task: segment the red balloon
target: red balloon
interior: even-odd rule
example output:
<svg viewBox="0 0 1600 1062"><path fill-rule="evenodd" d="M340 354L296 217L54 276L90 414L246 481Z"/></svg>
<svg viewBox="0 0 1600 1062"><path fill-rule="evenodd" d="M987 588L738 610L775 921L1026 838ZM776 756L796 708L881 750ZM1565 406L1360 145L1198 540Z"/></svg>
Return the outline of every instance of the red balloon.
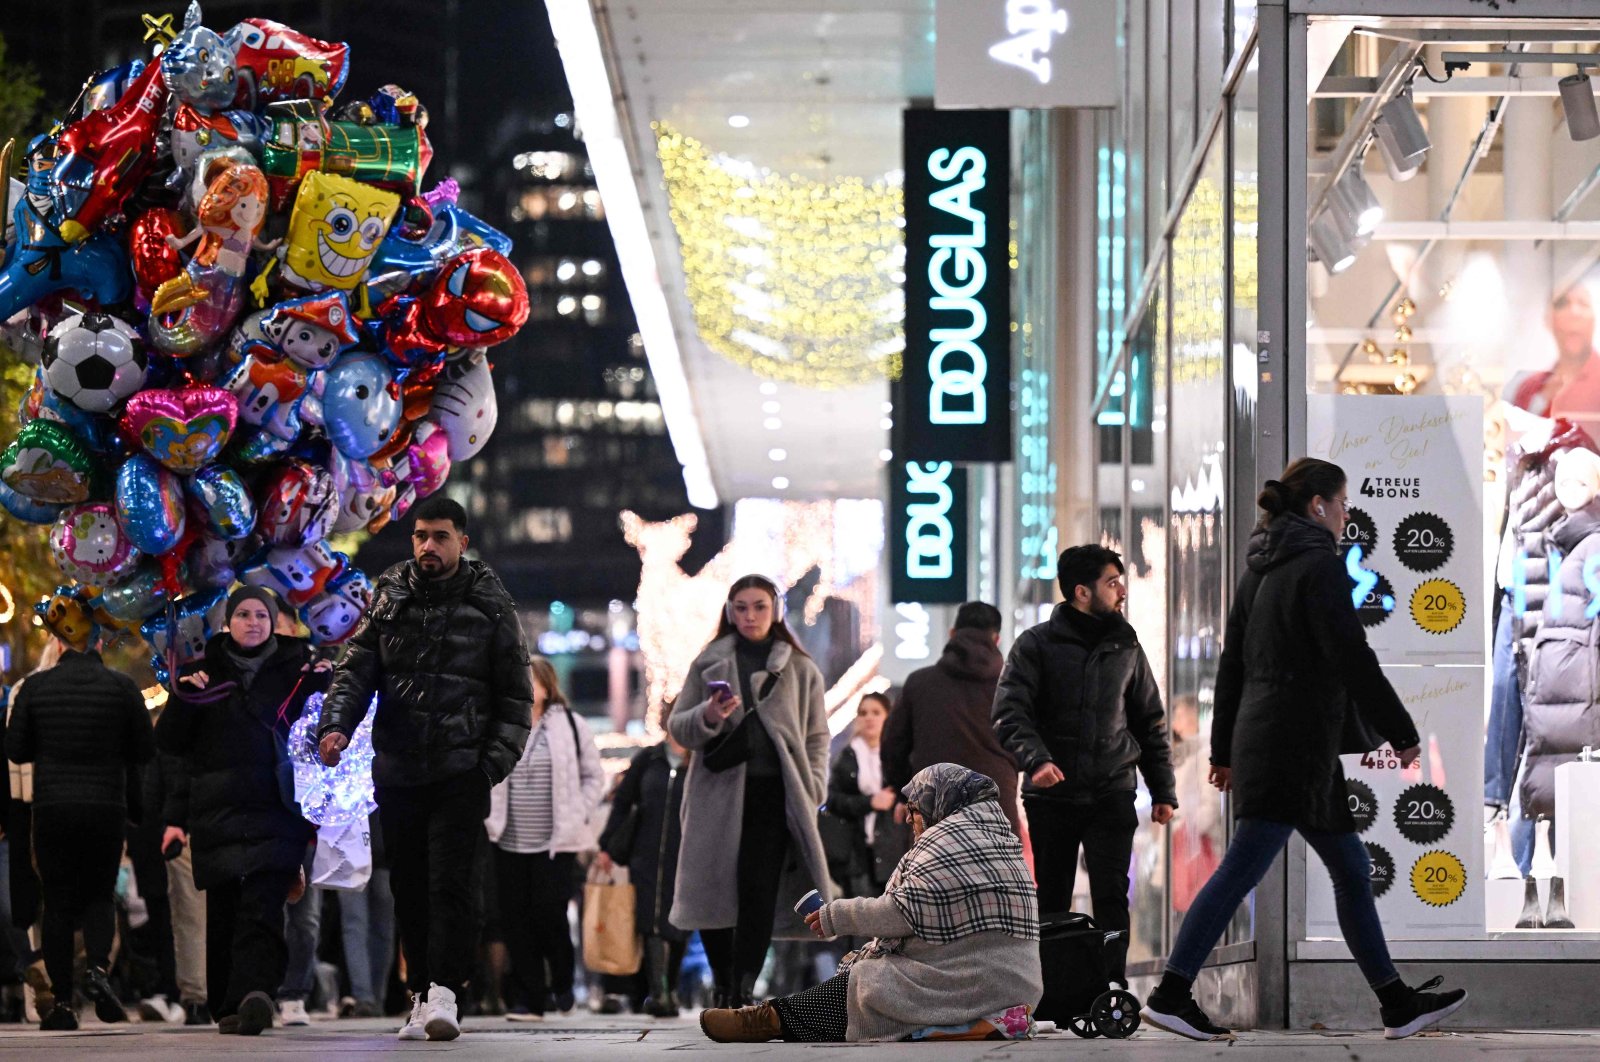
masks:
<svg viewBox="0 0 1600 1062"><path fill-rule="evenodd" d="M68 218L58 227L63 238L75 243L87 238L106 218L115 213L149 173L156 160L156 133L167 102L168 92L160 62L151 62L114 106L93 112L67 126L59 136L55 180L64 187Z"/></svg>
<svg viewBox="0 0 1600 1062"><path fill-rule="evenodd" d="M181 218L176 210L152 207L139 213L131 226L129 238L129 251L139 299L142 305L147 305L155 289L185 270L182 255L166 243L167 235L183 235Z"/></svg>

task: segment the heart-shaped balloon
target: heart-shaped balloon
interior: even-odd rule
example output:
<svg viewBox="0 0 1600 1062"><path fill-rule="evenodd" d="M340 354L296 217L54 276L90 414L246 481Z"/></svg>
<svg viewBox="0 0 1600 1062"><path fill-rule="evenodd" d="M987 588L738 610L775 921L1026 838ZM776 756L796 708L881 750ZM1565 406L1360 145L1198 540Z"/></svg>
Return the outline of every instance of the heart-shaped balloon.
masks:
<svg viewBox="0 0 1600 1062"><path fill-rule="evenodd" d="M186 521L182 482L178 476L146 454L137 454L127 460L118 471L116 479L116 498L121 526L135 546L150 555L159 555L168 551L181 539Z"/></svg>
<svg viewBox="0 0 1600 1062"><path fill-rule="evenodd" d="M149 389L131 396L120 419L124 431L161 464L174 471L185 474L197 471L215 459L226 444L236 425L238 411L235 396L226 389L209 384L180 389Z"/></svg>
<svg viewBox="0 0 1600 1062"><path fill-rule="evenodd" d="M188 493L195 506L203 516L209 529L223 538L232 540L247 537L255 527L256 513L254 501L242 477L235 471L223 465L215 464L199 470L186 483Z"/></svg>
<svg viewBox="0 0 1600 1062"><path fill-rule="evenodd" d="M99 478L99 466L84 443L64 424L40 416L23 426L15 439L0 456L0 480L19 494L38 502L61 504L74 504L88 500L93 494Z"/></svg>
<svg viewBox="0 0 1600 1062"><path fill-rule="evenodd" d="M119 524L115 507L105 501L76 506L64 511L50 532L49 541L55 560L63 574L82 583L98 586L117 581L131 573L141 560L141 552Z"/></svg>

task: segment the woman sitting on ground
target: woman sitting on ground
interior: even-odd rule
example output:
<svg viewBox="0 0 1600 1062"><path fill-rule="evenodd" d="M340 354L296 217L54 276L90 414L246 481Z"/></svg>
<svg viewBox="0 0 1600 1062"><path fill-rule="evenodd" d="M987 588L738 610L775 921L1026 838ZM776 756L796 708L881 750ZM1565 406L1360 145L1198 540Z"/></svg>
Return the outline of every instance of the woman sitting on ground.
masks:
<svg viewBox="0 0 1600 1062"><path fill-rule="evenodd" d="M1031 1034L1030 1012L1042 995L1036 893L1019 842L1001 808L997 784L987 776L944 762L921 771L905 788L915 840L880 897L835 900L806 917L818 937L858 936L875 938L865 947L846 956L835 977L814 988L758 1006L702 1011L701 1029L718 1042L828 1042L918 1039L1017 1039Z"/></svg>

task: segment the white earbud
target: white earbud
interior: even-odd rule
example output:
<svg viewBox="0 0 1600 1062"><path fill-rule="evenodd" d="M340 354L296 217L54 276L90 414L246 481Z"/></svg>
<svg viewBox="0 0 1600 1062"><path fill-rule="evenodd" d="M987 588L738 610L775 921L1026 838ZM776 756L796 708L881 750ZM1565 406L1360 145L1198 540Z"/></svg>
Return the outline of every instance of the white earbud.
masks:
<svg viewBox="0 0 1600 1062"><path fill-rule="evenodd" d="M1326 515L1325 507L1319 505L1316 510L1318 517L1325 517Z"/></svg>

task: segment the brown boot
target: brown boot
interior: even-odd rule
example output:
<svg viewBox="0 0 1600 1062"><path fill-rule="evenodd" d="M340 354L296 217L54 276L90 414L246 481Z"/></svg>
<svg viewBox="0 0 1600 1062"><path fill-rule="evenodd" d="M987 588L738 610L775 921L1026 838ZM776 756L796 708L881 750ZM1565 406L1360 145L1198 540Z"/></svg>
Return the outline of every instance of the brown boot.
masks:
<svg viewBox="0 0 1600 1062"><path fill-rule="evenodd" d="M736 1009L708 1009L701 1012L700 1023L703 1032L712 1040L722 1043L760 1043L782 1038L783 1033L781 1021L777 1012L770 1004L764 1004Z"/></svg>

